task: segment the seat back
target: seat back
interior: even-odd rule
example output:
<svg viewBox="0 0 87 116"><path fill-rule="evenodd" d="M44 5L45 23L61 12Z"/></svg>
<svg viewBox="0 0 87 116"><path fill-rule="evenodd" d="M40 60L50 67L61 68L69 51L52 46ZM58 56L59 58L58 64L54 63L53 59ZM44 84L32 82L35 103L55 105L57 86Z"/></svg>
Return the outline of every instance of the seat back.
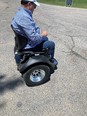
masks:
<svg viewBox="0 0 87 116"><path fill-rule="evenodd" d="M26 45L28 40L27 39L27 38L17 33L14 29L12 25L11 26L11 27L15 35L15 47L17 51L22 51L23 49Z"/></svg>

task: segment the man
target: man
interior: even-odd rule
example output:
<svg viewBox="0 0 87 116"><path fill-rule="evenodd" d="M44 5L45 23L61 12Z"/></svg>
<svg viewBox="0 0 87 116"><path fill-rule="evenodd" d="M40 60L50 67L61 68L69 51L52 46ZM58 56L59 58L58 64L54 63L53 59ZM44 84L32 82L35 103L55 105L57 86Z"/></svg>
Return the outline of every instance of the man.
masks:
<svg viewBox="0 0 87 116"><path fill-rule="evenodd" d="M66 0L66 7L67 5L70 6L72 5L72 0Z"/></svg>
<svg viewBox="0 0 87 116"><path fill-rule="evenodd" d="M25 36L28 40L28 42L25 48L23 49L29 49L33 51L39 51L45 48L49 48L48 49L51 56L51 60L56 66L57 64L56 58L55 60L54 57L55 43L53 41L49 41L47 37L47 31L45 31L41 32L40 28L37 26L33 19L32 15L34 11L37 6L41 6L40 5L36 0L21 0L21 6L14 17L11 24L16 32L20 34L21 35Z"/></svg>

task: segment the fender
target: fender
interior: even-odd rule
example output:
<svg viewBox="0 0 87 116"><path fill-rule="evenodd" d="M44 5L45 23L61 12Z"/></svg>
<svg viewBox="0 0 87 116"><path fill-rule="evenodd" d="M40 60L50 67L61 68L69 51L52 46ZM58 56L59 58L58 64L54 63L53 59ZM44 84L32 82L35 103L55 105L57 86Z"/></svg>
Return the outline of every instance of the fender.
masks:
<svg viewBox="0 0 87 116"><path fill-rule="evenodd" d="M19 72L23 74L24 73L30 68L36 65L43 64L47 65L47 67L48 65L51 71L51 73L53 73L55 68L55 65L49 61L49 60L46 56L42 55L36 55L38 56L34 56L30 57L25 63L22 64L22 62L18 67Z"/></svg>

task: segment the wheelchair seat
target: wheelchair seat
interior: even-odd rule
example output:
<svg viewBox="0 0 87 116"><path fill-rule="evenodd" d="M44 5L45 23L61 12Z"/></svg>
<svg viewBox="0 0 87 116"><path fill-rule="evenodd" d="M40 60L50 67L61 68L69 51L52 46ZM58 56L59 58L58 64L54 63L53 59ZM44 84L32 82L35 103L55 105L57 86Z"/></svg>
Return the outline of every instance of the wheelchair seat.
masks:
<svg viewBox="0 0 87 116"><path fill-rule="evenodd" d="M26 46L28 39L25 37L21 35L15 31L12 25L11 26L11 27L15 35L15 41L14 54L16 51L21 55L25 55L23 54L29 55L42 54L49 56L48 55L48 48L44 49L43 50L39 52L35 52L29 49L24 50L25 45Z"/></svg>

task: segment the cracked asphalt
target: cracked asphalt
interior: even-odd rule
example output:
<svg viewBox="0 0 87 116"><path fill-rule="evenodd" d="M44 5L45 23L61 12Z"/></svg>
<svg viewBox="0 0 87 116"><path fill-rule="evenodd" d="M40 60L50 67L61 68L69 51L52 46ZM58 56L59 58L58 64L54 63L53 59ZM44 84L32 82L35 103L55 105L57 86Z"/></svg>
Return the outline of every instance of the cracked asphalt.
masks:
<svg viewBox="0 0 87 116"><path fill-rule="evenodd" d="M10 27L10 24L13 17L17 9L20 5L20 1L18 0L5 0L0 0L0 116L19 116L17 115L24 116L87 116L87 9L83 9L68 7L55 6L51 5L41 4L41 6L36 9L33 15L34 18L37 23L41 28L42 30L46 29L48 31L49 39L53 40L56 44L55 56L59 63L58 68L52 76L50 81L42 85L35 87L27 87L22 79L20 74L19 73L16 69L16 65L14 59L13 51L14 43L14 35Z"/></svg>

